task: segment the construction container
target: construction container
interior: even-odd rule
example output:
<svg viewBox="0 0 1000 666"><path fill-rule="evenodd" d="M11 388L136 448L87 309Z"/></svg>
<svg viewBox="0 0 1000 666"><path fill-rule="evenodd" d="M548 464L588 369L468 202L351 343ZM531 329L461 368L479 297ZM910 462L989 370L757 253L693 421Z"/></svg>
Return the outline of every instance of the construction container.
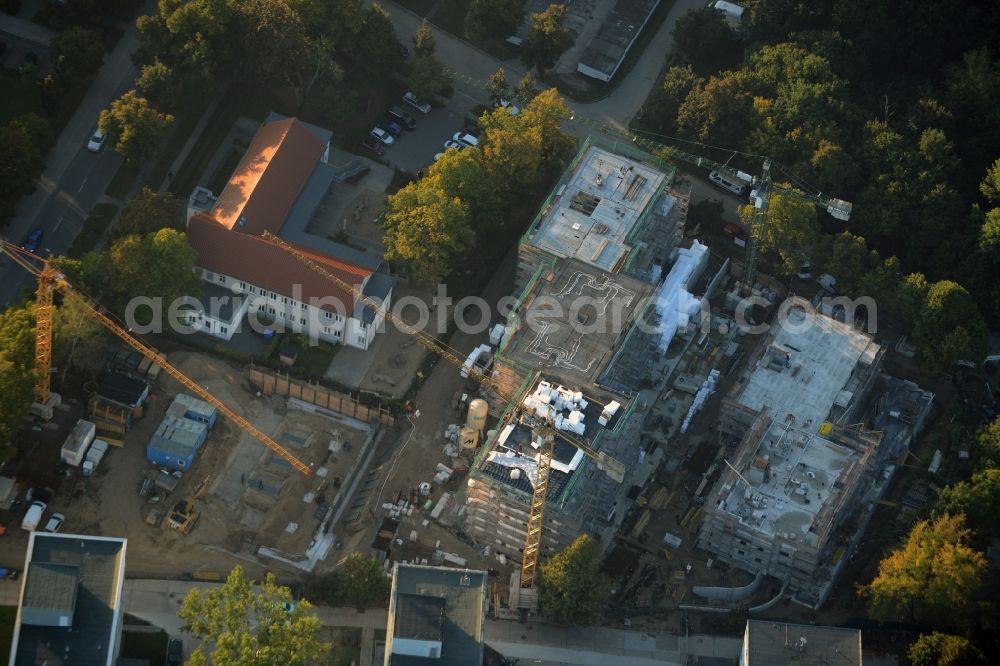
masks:
<svg viewBox="0 0 1000 666"><path fill-rule="evenodd" d="M82 463L89 447L95 437L96 429L94 424L80 418L64 442L61 451L61 457L63 461L70 465L77 467Z"/></svg>
<svg viewBox="0 0 1000 666"><path fill-rule="evenodd" d="M166 414L172 416L179 418L185 418L206 424L211 429L217 420L218 414L216 408L205 401L184 393L179 393L169 407Z"/></svg>
<svg viewBox="0 0 1000 666"><path fill-rule="evenodd" d="M187 470L192 464L197 454L207 437L208 425L197 421L168 415L164 417L163 421L147 445L147 459L160 467L171 470Z"/></svg>
<svg viewBox="0 0 1000 666"><path fill-rule="evenodd" d="M95 439L91 445L87 453L81 468L82 472L85 476L91 476L98 466L105 455L109 447L108 442L101 439Z"/></svg>

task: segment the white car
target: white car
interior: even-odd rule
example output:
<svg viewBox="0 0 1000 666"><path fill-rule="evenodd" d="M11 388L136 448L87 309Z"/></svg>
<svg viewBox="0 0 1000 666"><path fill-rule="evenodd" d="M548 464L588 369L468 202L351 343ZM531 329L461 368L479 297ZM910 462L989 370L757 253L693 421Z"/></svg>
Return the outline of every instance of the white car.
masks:
<svg viewBox="0 0 1000 666"><path fill-rule="evenodd" d="M54 513L50 518L46 524L43 531L50 533L55 533L59 531L65 520L64 514L60 513Z"/></svg>
<svg viewBox="0 0 1000 666"><path fill-rule="evenodd" d="M454 133L452 140L456 142L462 143L470 147L474 147L478 146L478 139L471 134L463 132Z"/></svg>
<svg viewBox="0 0 1000 666"><path fill-rule="evenodd" d="M438 152L440 153L435 154L433 159L434 163L441 159L444 155L444 153L442 152Z"/></svg>
<svg viewBox="0 0 1000 666"><path fill-rule="evenodd" d="M429 114L431 110L431 105L424 103L420 103L417 99L414 93L408 91L402 98L404 102L415 108L424 114Z"/></svg>
<svg viewBox="0 0 1000 666"><path fill-rule="evenodd" d="M519 114L520 110L515 104L507 100L501 98L498 104L495 104L495 108L506 108L510 110L510 114L514 116Z"/></svg>
<svg viewBox="0 0 1000 666"><path fill-rule="evenodd" d="M393 136L387 131L379 127L377 127L371 130L371 136L378 140L387 146L391 146L394 142Z"/></svg>
<svg viewBox="0 0 1000 666"><path fill-rule="evenodd" d="M100 151L104 146L106 138L106 133L101 129L97 127L89 140L87 146L88 150L96 153Z"/></svg>
<svg viewBox="0 0 1000 666"><path fill-rule="evenodd" d="M447 150L453 148L460 151L468 147L466 144L453 140L449 140L444 143L444 149Z"/></svg>

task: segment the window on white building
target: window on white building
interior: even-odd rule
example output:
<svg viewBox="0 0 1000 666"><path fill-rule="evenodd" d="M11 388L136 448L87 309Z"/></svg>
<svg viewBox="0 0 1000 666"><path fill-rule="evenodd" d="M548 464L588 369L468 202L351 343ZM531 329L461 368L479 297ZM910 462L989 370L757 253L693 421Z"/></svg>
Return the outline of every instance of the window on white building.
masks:
<svg viewBox="0 0 1000 666"><path fill-rule="evenodd" d="M275 314L275 310L273 307L269 307L268 310L269 314L273 315Z"/></svg>
<svg viewBox="0 0 1000 666"><path fill-rule="evenodd" d="M275 292L271 292L269 298L272 300L276 300L276 296L277 296Z"/></svg>
<svg viewBox="0 0 1000 666"><path fill-rule="evenodd" d="M300 320L300 324L303 326L307 325L306 324L306 320L305 318L301 318Z"/></svg>
<svg viewBox="0 0 1000 666"><path fill-rule="evenodd" d="M332 313L328 311L324 312L325 319L330 319L334 317L333 313Z"/></svg>
<svg viewBox="0 0 1000 666"><path fill-rule="evenodd" d="M240 289L245 290L246 290L247 286L246 282L242 281L240 281L239 284Z"/></svg>
<svg viewBox="0 0 1000 666"><path fill-rule="evenodd" d="M284 304L288 304L288 302L289 302L287 297L282 297L282 303Z"/></svg>
<svg viewBox="0 0 1000 666"><path fill-rule="evenodd" d="M364 345L366 341L366 337L364 336L358 336L358 344L363 345Z"/></svg>
<svg viewBox="0 0 1000 666"><path fill-rule="evenodd" d="M249 291L251 294L255 294L256 292L256 287L252 285L249 287Z"/></svg>
<svg viewBox="0 0 1000 666"><path fill-rule="evenodd" d="M258 311L264 311L265 309L265 304L261 303L259 304L258 305Z"/></svg>
<svg viewBox="0 0 1000 666"><path fill-rule="evenodd" d="M222 334L226 334L227 332L227 327L225 326L220 326L220 331Z"/></svg>
<svg viewBox="0 0 1000 666"><path fill-rule="evenodd" d="M331 330L331 327L327 326L324 326L323 329L323 333L326 334L330 334Z"/></svg>
<svg viewBox="0 0 1000 666"><path fill-rule="evenodd" d="M219 275L218 278L219 282L225 284L227 280L225 275Z"/></svg>
<svg viewBox="0 0 1000 666"><path fill-rule="evenodd" d="M307 310L307 308L308 306L304 303L301 304L301 308L303 311Z"/></svg>

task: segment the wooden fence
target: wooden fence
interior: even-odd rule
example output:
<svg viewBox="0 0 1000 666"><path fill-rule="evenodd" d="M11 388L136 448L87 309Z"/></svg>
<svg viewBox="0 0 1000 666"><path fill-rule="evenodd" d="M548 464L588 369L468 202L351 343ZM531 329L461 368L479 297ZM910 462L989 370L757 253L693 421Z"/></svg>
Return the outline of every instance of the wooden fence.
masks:
<svg viewBox="0 0 1000 666"><path fill-rule="evenodd" d="M298 399L363 422L370 423L377 419L383 426L391 427L396 420L389 410L380 405L374 406L362 404L355 397L309 382L303 382L270 370L251 366L249 370L249 383L253 389L265 395L277 395Z"/></svg>

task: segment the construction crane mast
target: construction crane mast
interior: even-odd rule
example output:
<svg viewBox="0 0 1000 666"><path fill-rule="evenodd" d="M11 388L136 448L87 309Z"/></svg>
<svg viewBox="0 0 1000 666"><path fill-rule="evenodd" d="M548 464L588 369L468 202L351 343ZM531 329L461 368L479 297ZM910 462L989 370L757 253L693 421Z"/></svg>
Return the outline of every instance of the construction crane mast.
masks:
<svg viewBox="0 0 1000 666"><path fill-rule="evenodd" d="M36 331L36 369L39 375L35 389L35 398L44 404L48 399L50 388L49 380L52 344L53 298L57 290L128 345L159 366L188 390L213 406L224 416L257 439L303 474L309 476L314 473L313 469L297 458L275 441L164 359L152 348L135 337L86 296L72 286L60 272L46 261L4 240L0 250L38 279L37 297L38 301ZM43 267L39 268L32 260L43 261Z"/></svg>
<svg viewBox="0 0 1000 666"><path fill-rule="evenodd" d="M622 463L603 452L597 451L582 441L554 428L548 423L528 422L536 436L540 441L534 487L531 500L521 572L520 589L532 589L536 579L541 548L547 487L556 436L563 438L596 462L598 469L602 470L613 480L620 483L624 480L625 469ZM466 367L461 356L441 341L411 326L393 314L380 302L365 295L356 285L350 284L274 234L265 231L262 237L290 254L312 270L347 292L403 332L414 337L425 348L470 374L486 389L492 391L508 403L516 402L517 397L501 388L493 378L474 367Z"/></svg>
<svg viewBox="0 0 1000 666"><path fill-rule="evenodd" d="M742 295L748 295L756 280L757 266L761 233L766 226L770 196L775 193L808 202L823 208L835 219L846 221L850 218L853 206L850 202L825 196L821 193L810 193L773 183L771 174L772 160L767 157L763 158L761 174L757 177L729 166L728 163L721 163L654 141L632 134L633 142L640 144L652 152L699 167L706 168L724 173L753 188L751 192L751 203L754 208L750 223L749 240L747 244L744 275L741 285Z"/></svg>

